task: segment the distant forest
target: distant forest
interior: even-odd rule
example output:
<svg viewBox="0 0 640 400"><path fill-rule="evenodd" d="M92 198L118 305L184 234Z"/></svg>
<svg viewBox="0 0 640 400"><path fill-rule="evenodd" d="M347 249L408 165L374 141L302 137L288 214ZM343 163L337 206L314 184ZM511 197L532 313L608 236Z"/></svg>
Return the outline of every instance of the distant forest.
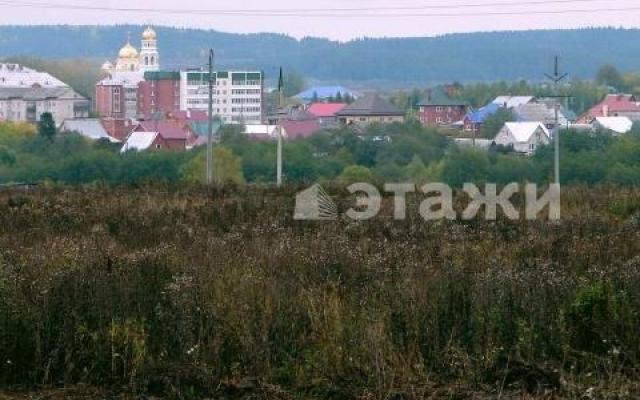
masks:
<svg viewBox="0 0 640 400"><path fill-rule="evenodd" d="M436 37L410 38L359 39L344 43L314 38L299 40L281 34L233 34L204 30L157 27L162 64L167 68L205 65L208 46L216 50L216 68L255 68L264 70L270 76L275 76L278 65L300 72L308 79L317 81L368 82L392 83L398 85L430 84L454 81L464 82L526 79L540 81L551 67L553 55L561 55L563 68L575 78L592 78L602 64L614 64L622 71L633 71L640 68L640 30L606 28L590 29L454 34ZM123 25L119 26L0 26L0 58L20 56L61 59L90 59L97 63L114 59L130 31L133 44L139 47L139 36L144 27L138 26Z"/></svg>

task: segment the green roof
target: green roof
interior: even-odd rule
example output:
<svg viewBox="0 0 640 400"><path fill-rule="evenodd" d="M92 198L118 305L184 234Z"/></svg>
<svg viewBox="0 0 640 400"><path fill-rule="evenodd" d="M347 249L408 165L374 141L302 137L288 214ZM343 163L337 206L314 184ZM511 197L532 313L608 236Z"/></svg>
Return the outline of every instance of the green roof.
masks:
<svg viewBox="0 0 640 400"><path fill-rule="evenodd" d="M180 73L175 71L149 71L144 73L144 79L148 81L151 80L180 80Z"/></svg>

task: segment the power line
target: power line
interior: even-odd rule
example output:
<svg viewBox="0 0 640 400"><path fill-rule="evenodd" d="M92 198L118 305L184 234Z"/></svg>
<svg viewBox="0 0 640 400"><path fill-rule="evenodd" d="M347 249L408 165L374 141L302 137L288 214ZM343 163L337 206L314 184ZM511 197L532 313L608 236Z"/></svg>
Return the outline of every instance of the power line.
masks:
<svg viewBox="0 0 640 400"><path fill-rule="evenodd" d="M120 11L143 11L147 12L152 11L179 13L187 12L192 13L221 13L225 14L248 13L264 14L281 13L293 14L304 13L320 13L335 12L390 11L425 10L436 10L480 8L499 6L504 7L518 7L536 5L569 4L594 3L603 2L603 0L529 0L517 2L466 3L459 4L407 6L390 6L346 8L308 8L294 9L290 8L284 9L195 9L191 10L177 9L128 8L116 7L67 4L34 2L25 2L5 0L0 3L18 7L45 7L50 8L57 7L87 10Z"/></svg>
<svg viewBox="0 0 640 400"><path fill-rule="evenodd" d="M137 12L163 14L201 15L228 16L275 17L312 17L349 18L429 17L470 17L493 16L538 15L553 15L574 14L619 12L640 11L640 6L634 7L579 9L511 11L496 11L465 13L381 13L372 14L368 13L346 14L320 12L305 12L310 10L299 11L277 10L261 10L257 11L247 10L166 9L140 8L130 8L43 3L25 2L16 2L8 0L0 0L0 5L12 7L99 11L116 12ZM535 4L554 4L560 2L590 2L599 0L538 0ZM383 9L362 8L357 11L374 11ZM505 7L506 3L494 3ZM507 3L513 6L524 4ZM337 10L348 11L348 9L333 9ZM484 3L484 7L489 5ZM477 4L473 6L481 6Z"/></svg>

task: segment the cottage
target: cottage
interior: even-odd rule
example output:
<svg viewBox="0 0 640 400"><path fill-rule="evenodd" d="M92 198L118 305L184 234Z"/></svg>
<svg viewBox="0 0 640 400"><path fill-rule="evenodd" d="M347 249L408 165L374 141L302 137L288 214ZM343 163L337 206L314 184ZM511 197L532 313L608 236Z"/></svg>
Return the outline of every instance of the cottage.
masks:
<svg viewBox="0 0 640 400"><path fill-rule="evenodd" d="M197 140L198 136L189 124L178 121L166 120L160 121L142 121L132 130L139 132L158 132L164 141L165 147L169 149L182 150L192 147Z"/></svg>
<svg viewBox="0 0 640 400"><path fill-rule="evenodd" d="M89 118L85 119L71 119L63 121L60 131L69 133L74 132L92 140L97 140L104 139L114 143L119 143L119 140L110 136L103 125L100 119L92 119Z"/></svg>
<svg viewBox="0 0 640 400"><path fill-rule="evenodd" d="M338 122L337 113L344 109L348 105L344 103L312 103L307 110L310 114L314 116L319 124L323 128L331 128L337 126Z"/></svg>
<svg viewBox="0 0 640 400"><path fill-rule="evenodd" d="M640 121L640 102L638 102L635 96L630 94L611 94L606 96L601 102L593 107L578 119L578 123L592 123L595 118L600 117L627 117L633 121Z"/></svg>
<svg viewBox="0 0 640 400"><path fill-rule="evenodd" d="M534 153L538 146L550 143L550 134L546 127L541 122L507 122L494 139L495 144L513 148L515 152L526 154L530 154Z"/></svg>
<svg viewBox="0 0 640 400"><path fill-rule="evenodd" d="M168 147L166 142L158 132L133 131L127 138L121 150L121 154L130 151L144 151L150 149L154 149L158 150Z"/></svg>
<svg viewBox="0 0 640 400"><path fill-rule="evenodd" d="M421 102L417 105L418 111L418 118L424 126L432 126L451 125L464 119L469 105L463 101L454 100L447 98L440 98L438 99L432 99Z"/></svg>
<svg viewBox="0 0 640 400"><path fill-rule="evenodd" d="M555 112L554 108L545 103L529 103L518 106L513 109L513 114L518 122L541 122L549 129L555 129ZM567 126L569 122L567 118L561 110L558 110L558 126Z"/></svg>
<svg viewBox="0 0 640 400"><path fill-rule="evenodd" d="M495 103L491 103L477 110L466 115L463 122L464 126L464 130L468 132L472 132L476 133L480 131L486 119L500 110L501 107Z"/></svg>
<svg viewBox="0 0 640 400"><path fill-rule="evenodd" d="M384 99L377 95L370 95L359 99L344 108L336 114L340 123L344 125L367 125L373 123L381 123L404 122L405 117L405 113Z"/></svg>
<svg viewBox="0 0 640 400"><path fill-rule="evenodd" d="M596 117L592 124L594 130L603 130L611 133L615 136L623 134L630 132L633 126L633 121L627 117Z"/></svg>

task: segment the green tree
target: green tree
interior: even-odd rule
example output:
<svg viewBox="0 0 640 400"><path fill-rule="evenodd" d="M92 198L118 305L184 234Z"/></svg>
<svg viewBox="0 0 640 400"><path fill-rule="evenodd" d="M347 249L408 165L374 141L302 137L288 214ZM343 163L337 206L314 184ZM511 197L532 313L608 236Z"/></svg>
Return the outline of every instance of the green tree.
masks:
<svg viewBox="0 0 640 400"><path fill-rule="evenodd" d="M498 133L502 128L506 122L514 121L515 118L512 111L506 108L501 108L495 113L487 117L480 131L480 136L489 139L493 139Z"/></svg>
<svg viewBox="0 0 640 400"><path fill-rule="evenodd" d="M4 145L0 145L0 165L6 165L10 166L14 165L16 161L16 157L14 152L6 146Z"/></svg>
<svg viewBox="0 0 640 400"><path fill-rule="evenodd" d="M56 126L55 122L51 113L47 112L41 114L40 120L38 124L38 132L41 137L49 138L49 140L53 140L57 132Z"/></svg>
<svg viewBox="0 0 640 400"><path fill-rule="evenodd" d="M340 175L338 179L341 182L345 184L358 183L358 182L371 183L373 182L373 175L372 171L368 168L363 166L357 165L352 165L345 168Z"/></svg>
<svg viewBox="0 0 640 400"><path fill-rule="evenodd" d="M305 89L306 83L304 79L300 74L295 71L287 71L284 75L284 95L287 97L291 97L296 95L301 92Z"/></svg>
<svg viewBox="0 0 640 400"><path fill-rule="evenodd" d="M621 74L615 66L609 64L601 66L598 71L596 77L596 82L601 85L610 86L615 88L619 90L625 90L624 80Z"/></svg>
<svg viewBox="0 0 640 400"><path fill-rule="evenodd" d="M231 150L223 146L216 146L213 150L213 179L215 184L219 186L231 185L241 185L245 184L245 180L242 169L242 163L240 158L235 156ZM203 182L206 175L206 151L203 151L191 160L184 168L182 173L183 179L189 182Z"/></svg>

